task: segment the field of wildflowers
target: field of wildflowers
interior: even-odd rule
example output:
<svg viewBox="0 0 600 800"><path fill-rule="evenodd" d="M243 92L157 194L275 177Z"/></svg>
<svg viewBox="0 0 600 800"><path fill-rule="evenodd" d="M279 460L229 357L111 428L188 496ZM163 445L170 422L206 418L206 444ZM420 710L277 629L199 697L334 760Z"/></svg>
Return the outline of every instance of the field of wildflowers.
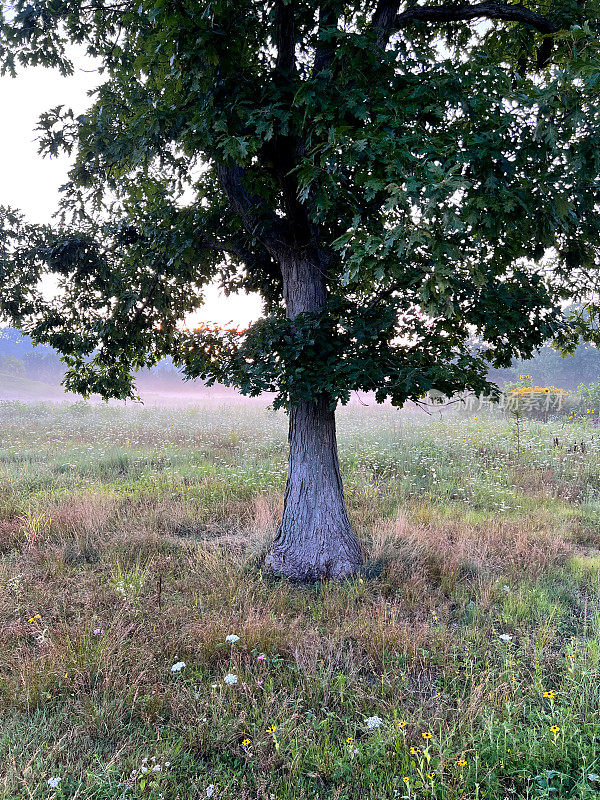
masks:
<svg viewBox="0 0 600 800"><path fill-rule="evenodd" d="M345 583L300 587L279 581L262 570L263 556L280 514L286 467L286 417L257 406L201 407L184 410L0 403L0 798L154 799L423 798L474 800L509 798L593 798L600 793L600 440L593 413L553 421L519 420L517 449L514 420L485 411L427 416L383 407L355 407L339 412L339 445L350 515L367 554L363 575Z"/></svg>

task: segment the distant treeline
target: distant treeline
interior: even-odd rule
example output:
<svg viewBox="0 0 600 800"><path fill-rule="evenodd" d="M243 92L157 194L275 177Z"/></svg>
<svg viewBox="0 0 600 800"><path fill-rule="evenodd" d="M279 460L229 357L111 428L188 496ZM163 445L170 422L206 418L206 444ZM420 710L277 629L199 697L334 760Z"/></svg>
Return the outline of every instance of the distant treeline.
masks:
<svg viewBox="0 0 600 800"><path fill-rule="evenodd" d="M60 384L65 371L65 367L58 354L53 348L43 345L33 346L29 337L22 334L19 330L7 327L0 329L0 375L4 373L15 377L22 377L55 385ZM168 384L181 384L181 377L179 372L169 359L165 359L152 369L140 371L138 382L142 385L146 382Z"/></svg>
<svg viewBox="0 0 600 800"><path fill-rule="evenodd" d="M553 386L570 390L575 389L581 384L597 383L600 379L600 350L593 346L581 343L573 356L564 357L552 347L547 346L541 349L534 358L526 361L515 361L510 369L490 370L490 377L500 385L519 380L520 375L526 374L530 376L534 385L543 386Z"/></svg>
<svg viewBox="0 0 600 800"><path fill-rule="evenodd" d="M563 357L551 347L544 347L533 359L526 361L516 361L510 369L491 370L490 377L500 385L518 380L520 375L525 373L531 376L534 384L542 386L551 385L566 389L574 389L581 383L589 384L600 380L600 350L590 345L581 344L573 356ZM13 328L0 328L0 373L8 374L53 384L60 384L64 371L64 366L55 350L47 346L33 346L29 338ZM165 359L152 369L140 372L139 381L142 386L145 381L173 384L181 382L180 374L169 359Z"/></svg>

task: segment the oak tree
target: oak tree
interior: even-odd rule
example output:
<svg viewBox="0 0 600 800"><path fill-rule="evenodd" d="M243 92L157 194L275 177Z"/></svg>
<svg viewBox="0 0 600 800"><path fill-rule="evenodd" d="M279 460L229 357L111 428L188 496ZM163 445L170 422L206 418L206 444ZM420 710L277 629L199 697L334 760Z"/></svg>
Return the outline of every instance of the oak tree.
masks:
<svg viewBox="0 0 600 800"><path fill-rule="evenodd" d="M73 153L73 165L54 226L32 226L16 210L4 209L1 216L0 313L39 341L55 346L64 356L68 389L120 398L133 395L135 371L170 355L188 377L222 381L252 395L271 390L289 413L289 469L283 518L267 562L277 572L300 581L351 575L361 566L361 550L345 509L336 445L334 409L357 389L400 404L428 393L491 392L487 370L527 357L551 337L567 345L583 326L582 317L565 323L561 311L567 300L588 298L585 325L595 318L593 291L598 270L600 145L599 0L568 0L516 2L441 0L16 0L0 17L0 62L6 75L39 63L70 75L76 54L84 51L97 61L102 79L83 116L63 107L51 108L39 121L42 154ZM265 315L247 330L186 329L181 322L202 304L204 288L216 279L229 292L259 292ZM58 289L51 297L41 289L44 276L53 275Z"/></svg>

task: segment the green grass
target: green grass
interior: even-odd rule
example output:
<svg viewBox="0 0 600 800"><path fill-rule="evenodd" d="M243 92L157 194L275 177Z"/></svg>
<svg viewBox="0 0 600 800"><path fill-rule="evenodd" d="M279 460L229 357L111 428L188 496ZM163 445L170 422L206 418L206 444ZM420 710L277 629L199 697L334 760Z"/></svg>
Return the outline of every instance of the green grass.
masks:
<svg viewBox="0 0 600 800"><path fill-rule="evenodd" d="M339 446L350 514L367 556L363 575L350 581L301 588L275 579L261 565L280 514L286 467L286 418L257 406L203 407L185 410L0 403L0 797L5 798L177 799L214 798L474 798L593 798L600 792L600 439L590 423L526 423L518 455L510 421L453 414L440 420L378 407L344 409L339 414Z"/></svg>

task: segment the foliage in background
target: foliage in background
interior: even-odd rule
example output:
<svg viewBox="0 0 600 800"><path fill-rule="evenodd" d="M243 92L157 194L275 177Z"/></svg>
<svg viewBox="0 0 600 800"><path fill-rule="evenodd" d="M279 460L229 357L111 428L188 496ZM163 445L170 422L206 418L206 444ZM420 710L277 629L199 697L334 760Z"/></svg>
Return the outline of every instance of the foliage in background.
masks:
<svg viewBox="0 0 600 800"><path fill-rule="evenodd" d="M508 412L516 417L525 416L546 421L551 416L557 416L565 413L570 394L566 391L553 386L534 386L531 375L520 375L518 381L505 384L503 391L504 404Z"/></svg>
<svg viewBox="0 0 600 800"><path fill-rule="evenodd" d="M587 385L583 383L579 384L574 394L579 403L579 411L582 412L585 406L586 414L600 414L600 382L596 381Z"/></svg>
<svg viewBox="0 0 600 800"><path fill-rule="evenodd" d="M581 382L573 392L552 386L534 386L531 375L520 375L519 380L505 384L501 401L501 408L514 417L523 417L546 421L550 419L561 419L569 421L584 417L596 422L600 413L600 382L587 385Z"/></svg>
<svg viewBox="0 0 600 800"><path fill-rule="evenodd" d="M0 328L0 373L17 376L25 376L29 379L44 382L56 386L62 381L65 371L65 365L55 348L43 345L34 346L30 338L17 329L8 327ZM180 371L173 364L169 357L163 359L155 366L148 369L139 371L136 377L138 385L143 388L148 382L168 384L181 387L182 380Z"/></svg>
<svg viewBox="0 0 600 800"><path fill-rule="evenodd" d="M580 383L588 384L600 380L600 351L595 345L580 343L571 355L563 356L558 350L548 345L541 348L532 359L514 361L510 368L490 371L490 378L503 386L508 383L518 381L520 375L526 373L531 375L534 383L540 386L554 385L562 389L575 390Z"/></svg>

